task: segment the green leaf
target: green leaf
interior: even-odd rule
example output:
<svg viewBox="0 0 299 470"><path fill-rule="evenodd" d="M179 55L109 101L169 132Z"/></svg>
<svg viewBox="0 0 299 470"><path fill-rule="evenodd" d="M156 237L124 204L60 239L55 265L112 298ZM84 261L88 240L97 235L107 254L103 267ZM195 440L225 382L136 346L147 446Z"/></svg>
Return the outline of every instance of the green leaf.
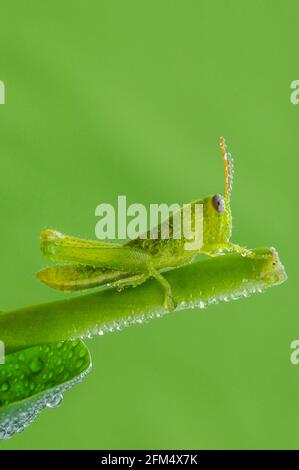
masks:
<svg viewBox="0 0 299 470"><path fill-rule="evenodd" d="M58 406L62 400L62 393L84 378L91 366L90 354L84 343L80 339L73 341L63 341L30 348L5 356L5 365L0 365L0 439L6 439L21 431L31 423L46 406L51 407Z"/></svg>

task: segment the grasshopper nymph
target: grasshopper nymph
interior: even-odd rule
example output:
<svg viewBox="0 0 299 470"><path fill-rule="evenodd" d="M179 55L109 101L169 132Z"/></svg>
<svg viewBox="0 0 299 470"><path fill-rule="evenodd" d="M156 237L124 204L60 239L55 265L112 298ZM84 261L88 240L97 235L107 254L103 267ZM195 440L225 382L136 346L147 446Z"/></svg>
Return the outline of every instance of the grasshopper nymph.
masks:
<svg viewBox="0 0 299 470"><path fill-rule="evenodd" d="M220 144L224 166L224 195L216 194L190 202L191 224L194 211L195 204L203 204L203 241L200 248L196 250L185 250L186 239L183 234L180 239L173 238L173 223L174 213L169 218L169 239L161 238L161 224L156 227L158 235L157 239L150 239L150 230L147 237L140 237L123 244L118 244L93 240L87 240L65 235L54 230L46 229L41 232L41 251L45 257L55 262L68 263L45 268L37 274L38 279L53 288L65 291L73 291L86 289L109 284L119 289L130 286L134 287L151 277L159 281L165 290L165 306L170 312L175 306L172 296L171 287L161 271L190 263L199 252L211 256L222 254L233 251L243 256L255 257L251 251L229 241L232 233L232 224L230 204L233 176L233 165L232 158L226 147L224 139L220 138Z"/></svg>

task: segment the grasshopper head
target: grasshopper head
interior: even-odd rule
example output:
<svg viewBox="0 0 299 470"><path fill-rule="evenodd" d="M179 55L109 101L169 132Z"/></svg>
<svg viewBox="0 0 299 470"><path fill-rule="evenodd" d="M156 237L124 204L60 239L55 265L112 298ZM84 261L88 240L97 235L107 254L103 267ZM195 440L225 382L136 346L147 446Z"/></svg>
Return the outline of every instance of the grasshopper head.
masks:
<svg viewBox="0 0 299 470"><path fill-rule="evenodd" d="M224 243L228 242L231 236L231 229L232 225L231 218L231 211L229 203L222 194L215 194L204 199L203 203L204 225L203 239L204 245L209 245L217 243Z"/></svg>
<svg viewBox="0 0 299 470"><path fill-rule="evenodd" d="M204 205L203 212L204 210L204 245L209 245L215 243L224 243L228 242L231 236L232 228L232 221L230 205L230 200L233 178L233 162L230 153L228 153L223 136L220 140L220 145L222 153L222 157L224 162L224 175L225 179L224 190L224 195L219 194L215 194L204 199L203 203Z"/></svg>

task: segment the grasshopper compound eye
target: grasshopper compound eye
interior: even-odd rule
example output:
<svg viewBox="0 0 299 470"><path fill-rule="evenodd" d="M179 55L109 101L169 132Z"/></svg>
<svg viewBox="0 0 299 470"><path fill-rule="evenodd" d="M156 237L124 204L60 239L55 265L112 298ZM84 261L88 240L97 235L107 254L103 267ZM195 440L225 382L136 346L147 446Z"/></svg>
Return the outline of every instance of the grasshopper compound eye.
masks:
<svg viewBox="0 0 299 470"><path fill-rule="evenodd" d="M217 195L213 196L212 201L213 206L217 211L219 213L223 213L225 210L225 202L223 196L219 195L221 194L215 194Z"/></svg>

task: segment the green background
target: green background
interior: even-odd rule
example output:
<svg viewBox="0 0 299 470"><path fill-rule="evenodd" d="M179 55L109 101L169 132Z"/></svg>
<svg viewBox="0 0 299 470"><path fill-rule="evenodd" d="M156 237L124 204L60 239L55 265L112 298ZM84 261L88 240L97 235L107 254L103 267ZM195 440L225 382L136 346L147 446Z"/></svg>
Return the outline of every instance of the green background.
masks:
<svg viewBox="0 0 299 470"><path fill-rule="evenodd" d="M298 1L168 1L162 0L58 1L44 2L27 0L2 3L0 9L0 78L6 84L6 104L0 107L0 191L1 309L5 310L65 297L36 282L35 272L45 265L39 252L39 230L48 227L90 238L94 237L95 207L102 202L116 203L117 195L126 194L129 203L180 203L223 190L223 172L218 143L219 135L224 135L235 158L235 176L232 205L234 219L233 241L250 247L275 245L290 277L287 283L264 294L207 309L181 312L150 323L89 341L94 367L92 375L66 395L60 408L44 412L36 422L24 432L1 444L1 449L62 448L299 448L299 419L298 406L299 368L290 363L290 341L299 338L298 301L298 220L297 211L299 155L298 144L299 107L290 103L290 83L298 77Z"/></svg>

